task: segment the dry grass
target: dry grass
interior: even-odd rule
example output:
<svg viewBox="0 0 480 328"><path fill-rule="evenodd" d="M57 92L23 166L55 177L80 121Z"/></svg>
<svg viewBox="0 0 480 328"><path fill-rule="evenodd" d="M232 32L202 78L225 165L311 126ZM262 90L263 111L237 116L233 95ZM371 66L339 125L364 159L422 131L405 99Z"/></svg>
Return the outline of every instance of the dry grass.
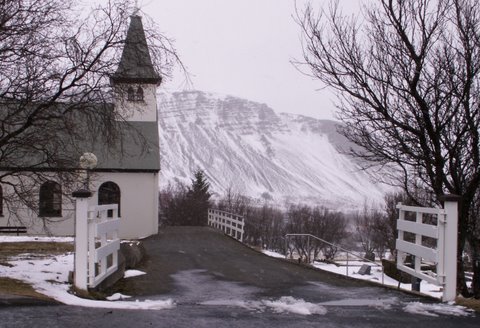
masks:
<svg viewBox="0 0 480 328"><path fill-rule="evenodd" d="M474 310L480 313L480 299L469 298L457 297L456 302L456 304L464 306Z"/></svg>
<svg viewBox="0 0 480 328"><path fill-rule="evenodd" d="M0 262L5 261L12 257L17 256L21 254L30 254L35 257L47 256L64 254L73 251L73 243L42 242L9 242L7 243L0 243Z"/></svg>
<svg viewBox="0 0 480 328"><path fill-rule="evenodd" d="M11 295L25 296L45 300L52 300L46 296L35 291L30 285L19 280L4 277L0 277L0 294L2 293L6 294Z"/></svg>

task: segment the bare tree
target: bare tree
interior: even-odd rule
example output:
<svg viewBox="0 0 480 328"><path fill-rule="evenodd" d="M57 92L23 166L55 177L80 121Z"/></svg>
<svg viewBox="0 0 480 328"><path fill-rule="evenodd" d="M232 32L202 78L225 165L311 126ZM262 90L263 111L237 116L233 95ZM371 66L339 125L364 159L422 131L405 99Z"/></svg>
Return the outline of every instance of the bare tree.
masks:
<svg viewBox="0 0 480 328"><path fill-rule="evenodd" d="M239 193L234 191L233 187L230 186L227 190L223 198L219 200L217 205L219 209L225 211L236 214L241 215L245 214L249 206L250 202L249 198Z"/></svg>
<svg viewBox="0 0 480 328"><path fill-rule="evenodd" d="M291 233L310 234L322 239L332 244L340 245L347 236L347 222L342 213L330 210L323 207L311 207L304 205L291 205L287 214L287 221L286 232ZM299 237L294 237L288 241L293 244L296 251L302 258L310 259L313 254L313 259L319 258L320 253L328 259L332 259L335 255L338 249L335 247L316 239L310 239Z"/></svg>
<svg viewBox="0 0 480 328"><path fill-rule="evenodd" d="M463 264L461 259L466 241L471 239L473 244L478 244L478 239L472 231L477 218L469 215L480 183L480 102L480 4L475 0L383 0L364 6L360 16L349 18L342 14L337 2L332 4L329 9L318 14L308 5L298 17L304 38L304 61L313 76L338 92L339 117L344 123L343 133L353 142L363 147L364 151L355 151L356 155L372 164L388 166L392 174L389 181L404 188L408 195L414 199L413 190L418 187L431 190L432 200L439 204L441 196L447 193L460 195L462 199L459 224L458 263L458 286L463 295L468 294L464 278Z"/></svg>
<svg viewBox="0 0 480 328"><path fill-rule="evenodd" d="M398 236L397 225L398 215L398 211L396 207L399 203L410 205L411 203L406 194L402 192L393 192L385 195L384 199L385 201L384 214L380 220L375 223L375 228L380 237L379 240L384 246L384 248L389 250L389 251L392 256L396 256L396 240Z"/></svg>
<svg viewBox="0 0 480 328"><path fill-rule="evenodd" d="M163 225L169 225L173 226L180 225L188 225L188 220L190 216L190 211L191 207L188 203L188 194L189 190L188 186L178 183L174 185L169 184L166 189L160 190L159 197L159 213L161 213L160 222Z"/></svg>
<svg viewBox="0 0 480 328"><path fill-rule="evenodd" d="M284 234L284 213L280 210L274 208L267 204L265 204L261 207L248 206L244 214L245 216L245 226L244 241L250 245L259 247L265 249L280 251L284 251L284 244L283 240Z"/></svg>
<svg viewBox="0 0 480 328"><path fill-rule="evenodd" d="M118 128L118 123L124 121L124 113L119 103L114 110L110 80L118 65L133 7L130 0L109 1L104 5L90 9L80 6L76 0L5 0L0 3L0 184L7 187L3 192L5 204L13 209L20 203L34 210L37 204L32 198L32 191L44 181L51 179L54 171L57 180L61 180L64 193L69 194L69 186L76 182L79 153L90 145L103 143L104 149L111 149L114 144L121 147L122 134ZM158 34L153 26L149 26L146 31L154 64L158 72L178 59L168 39ZM141 140L141 132L137 137Z"/></svg>
<svg viewBox="0 0 480 328"><path fill-rule="evenodd" d="M295 234L313 234L313 232L309 231L310 226L309 221L311 221L311 208L305 205L291 205L288 210L287 215L286 233ZM300 236L294 236L288 239L288 243L292 244L295 251L299 256L299 260L306 259L304 260L309 260L312 253L318 253L318 251L316 252L317 245L314 243L310 243L308 239Z"/></svg>
<svg viewBox="0 0 480 328"><path fill-rule="evenodd" d="M375 252L378 252L379 257L382 257L384 250L383 236L378 231L378 222L382 220L382 213L375 209L370 208L365 204L363 209L355 214L354 221L356 231L355 236L360 243L365 254L364 257L373 261L375 258Z"/></svg>

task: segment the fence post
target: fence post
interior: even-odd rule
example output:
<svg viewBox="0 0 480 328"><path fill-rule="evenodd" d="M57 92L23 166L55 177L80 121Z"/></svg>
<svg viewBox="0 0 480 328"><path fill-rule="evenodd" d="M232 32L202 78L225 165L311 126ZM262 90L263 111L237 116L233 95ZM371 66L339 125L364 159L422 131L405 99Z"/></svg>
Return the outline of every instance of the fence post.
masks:
<svg viewBox="0 0 480 328"><path fill-rule="evenodd" d="M444 288L442 301L453 301L456 297L457 266L458 224L458 203L461 199L460 196L454 195L444 195L439 200L444 202L444 208L446 215L446 219L444 233L444 249L443 253L444 269Z"/></svg>
<svg viewBox="0 0 480 328"><path fill-rule="evenodd" d="M288 235L289 234L285 235L285 259L288 259Z"/></svg>
<svg viewBox="0 0 480 328"><path fill-rule="evenodd" d="M310 258L311 254L310 250L311 252L310 245L310 236L307 236L307 248L308 254L307 252L307 257L306 261L307 261L309 265L310 263Z"/></svg>
<svg viewBox="0 0 480 328"><path fill-rule="evenodd" d="M75 242L74 265L74 284L76 288L83 290L87 290L88 285L88 200L92 194L89 190L79 190L72 193L72 195L75 199Z"/></svg>

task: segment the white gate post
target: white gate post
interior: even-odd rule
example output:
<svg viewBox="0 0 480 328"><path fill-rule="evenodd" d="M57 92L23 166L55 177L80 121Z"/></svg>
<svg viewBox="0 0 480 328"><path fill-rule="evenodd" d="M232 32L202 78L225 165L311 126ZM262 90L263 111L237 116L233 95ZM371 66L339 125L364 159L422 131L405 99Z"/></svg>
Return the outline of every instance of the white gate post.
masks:
<svg viewBox="0 0 480 328"><path fill-rule="evenodd" d="M88 278L88 200L92 194L89 190L79 190L72 193L72 195L75 199L75 242L74 265L74 283L75 287L81 290L87 290Z"/></svg>
<svg viewBox="0 0 480 328"><path fill-rule="evenodd" d="M460 197L456 195L445 195L439 199L444 202L444 208L446 215L446 219L444 233L444 250L443 259L445 280L444 281L444 288L442 301L452 301L456 299L457 265L458 225L458 204Z"/></svg>

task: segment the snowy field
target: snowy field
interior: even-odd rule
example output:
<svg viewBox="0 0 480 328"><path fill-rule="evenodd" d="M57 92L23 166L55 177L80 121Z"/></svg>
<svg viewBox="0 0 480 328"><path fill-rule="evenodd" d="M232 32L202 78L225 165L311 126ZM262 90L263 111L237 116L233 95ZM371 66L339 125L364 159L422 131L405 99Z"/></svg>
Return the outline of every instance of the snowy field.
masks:
<svg viewBox="0 0 480 328"><path fill-rule="evenodd" d="M68 253L63 255L42 257L28 256L32 254L20 254L15 258L8 259L8 265L0 265L0 277L6 277L23 281L29 284L38 292L67 305L101 308L151 310L171 309L177 306L176 300L170 298L150 300L137 300L134 295L115 294L108 297L106 301L89 300L78 297L70 292L71 286L68 282L68 273L73 270L73 253ZM233 306L258 311L270 310L275 313L291 313L303 315L324 315L328 312L326 306L336 305L331 302L321 303L312 303L289 296L283 296L278 299L244 300L210 300L204 301L199 305ZM420 314L430 316L438 316L438 314L445 314L457 316L467 316L472 315L472 311L460 306L449 304L427 304L412 302L403 306L405 312ZM41 238L0 236L0 242L40 241L55 242L73 242L72 238ZM333 265L315 264L322 269L342 274L342 269ZM373 269L373 274L367 277L356 274L351 275L356 278L374 280L381 279L377 271ZM125 274L126 279L147 273L136 270L128 270ZM269 256L283 257L282 255L270 252L264 252ZM386 277L385 281L392 285L398 284ZM426 291L434 288L421 285ZM381 306L389 306L382 302ZM354 302L359 300L349 300Z"/></svg>

